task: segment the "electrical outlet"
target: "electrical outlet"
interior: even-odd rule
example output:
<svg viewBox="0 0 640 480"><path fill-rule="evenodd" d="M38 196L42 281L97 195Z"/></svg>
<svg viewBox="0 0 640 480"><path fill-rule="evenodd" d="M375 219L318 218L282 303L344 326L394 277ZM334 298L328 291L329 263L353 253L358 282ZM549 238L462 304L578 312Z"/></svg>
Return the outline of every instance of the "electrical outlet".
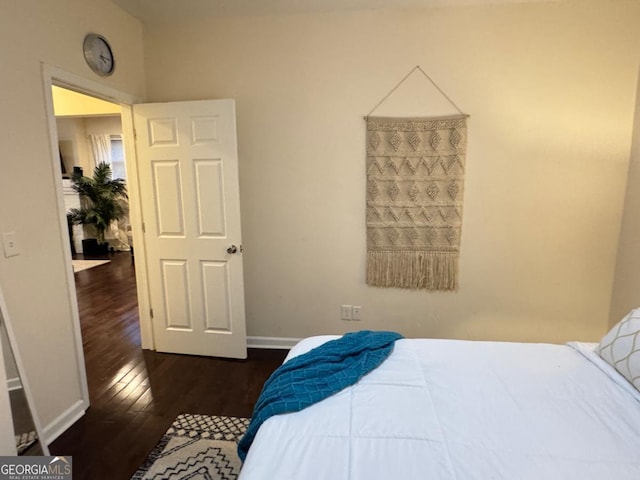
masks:
<svg viewBox="0 0 640 480"><path fill-rule="evenodd" d="M19 255L18 243L16 237L16 232L6 232L2 234L4 253L5 257L8 258L14 256Z"/></svg>
<svg viewBox="0 0 640 480"><path fill-rule="evenodd" d="M341 319L344 320L348 321L352 320L352 306L350 305L341 305Z"/></svg>
<svg viewBox="0 0 640 480"><path fill-rule="evenodd" d="M361 311L362 307L360 306L353 306L352 309L352 320L356 321L360 321L361 319Z"/></svg>

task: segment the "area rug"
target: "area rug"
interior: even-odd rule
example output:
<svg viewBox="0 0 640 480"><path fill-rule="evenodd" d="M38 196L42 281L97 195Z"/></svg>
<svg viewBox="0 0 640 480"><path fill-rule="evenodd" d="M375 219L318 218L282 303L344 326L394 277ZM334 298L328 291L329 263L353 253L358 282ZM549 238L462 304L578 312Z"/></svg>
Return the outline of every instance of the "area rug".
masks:
<svg viewBox="0 0 640 480"><path fill-rule="evenodd" d="M38 440L37 433L33 431L28 432L16 435L15 436L16 447L18 455L23 453L32 445Z"/></svg>
<svg viewBox="0 0 640 480"><path fill-rule="evenodd" d="M237 454L237 444L249 425L249 418L180 414L137 472L132 476L130 480L167 480L188 479L235 480L239 474L241 462Z"/></svg>
<svg viewBox="0 0 640 480"><path fill-rule="evenodd" d="M72 260L73 269L74 273L75 273L92 268L105 264L110 262L110 260L84 260L81 259L77 260Z"/></svg>

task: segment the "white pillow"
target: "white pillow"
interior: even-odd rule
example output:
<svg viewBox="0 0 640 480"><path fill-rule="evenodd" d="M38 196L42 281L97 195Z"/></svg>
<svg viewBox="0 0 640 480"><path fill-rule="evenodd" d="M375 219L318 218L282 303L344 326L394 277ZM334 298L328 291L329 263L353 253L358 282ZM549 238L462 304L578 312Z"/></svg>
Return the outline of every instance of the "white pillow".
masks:
<svg viewBox="0 0 640 480"><path fill-rule="evenodd" d="M596 352L608 363L612 366L630 382L634 387L640 391L640 307L633 310L617 324L605 335L596 349Z"/></svg>

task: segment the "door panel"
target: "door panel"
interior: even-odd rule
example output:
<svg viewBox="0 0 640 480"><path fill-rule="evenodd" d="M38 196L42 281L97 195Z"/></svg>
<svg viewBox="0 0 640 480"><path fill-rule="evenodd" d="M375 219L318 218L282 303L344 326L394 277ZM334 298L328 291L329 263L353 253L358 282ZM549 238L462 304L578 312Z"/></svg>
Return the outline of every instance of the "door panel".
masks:
<svg viewBox="0 0 640 480"><path fill-rule="evenodd" d="M241 245L239 191L234 101L230 100L205 101L134 105L133 113L143 214L145 225L145 239L155 344L158 351L239 358L246 358L246 341L243 278L241 248L235 253L226 253L230 245Z"/></svg>
<svg viewBox="0 0 640 480"><path fill-rule="evenodd" d="M163 289L162 296L165 301L166 329L177 330L193 331L193 327L191 319L189 292L189 278L187 268L187 262L182 260L174 261L161 260L162 269L161 276L163 280Z"/></svg>
<svg viewBox="0 0 640 480"><path fill-rule="evenodd" d="M230 317L228 307L231 302L228 285L229 283L229 277L228 264L225 262L201 262L204 290L206 329L213 331L229 332L231 328L229 321Z"/></svg>
<svg viewBox="0 0 640 480"><path fill-rule="evenodd" d="M202 237L225 237L226 233L225 221L224 184L224 178L221 159L215 159L211 160L197 160L194 162L197 200L197 209L199 225L199 235Z"/></svg>
<svg viewBox="0 0 640 480"><path fill-rule="evenodd" d="M183 237L185 235L184 220L184 211L182 203L182 184L180 172L180 165L178 161L151 161L154 180L154 189L153 193L157 218L157 234L162 237L173 236Z"/></svg>

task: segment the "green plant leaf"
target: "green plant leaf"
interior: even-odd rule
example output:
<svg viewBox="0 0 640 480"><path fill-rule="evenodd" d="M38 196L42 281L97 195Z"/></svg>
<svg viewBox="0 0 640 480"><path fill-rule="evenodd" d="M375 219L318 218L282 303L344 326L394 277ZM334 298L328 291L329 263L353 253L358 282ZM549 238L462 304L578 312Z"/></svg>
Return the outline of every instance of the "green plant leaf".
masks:
<svg viewBox="0 0 640 480"><path fill-rule="evenodd" d="M125 218L128 212L128 198L126 184L123 179L112 179L112 173L110 165L105 162L101 162L94 169L93 177L87 177L77 174L72 175L72 187L81 197L81 208L69 210L71 220L74 224L91 225L96 229L99 243L104 243L105 232L113 222Z"/></svg>

